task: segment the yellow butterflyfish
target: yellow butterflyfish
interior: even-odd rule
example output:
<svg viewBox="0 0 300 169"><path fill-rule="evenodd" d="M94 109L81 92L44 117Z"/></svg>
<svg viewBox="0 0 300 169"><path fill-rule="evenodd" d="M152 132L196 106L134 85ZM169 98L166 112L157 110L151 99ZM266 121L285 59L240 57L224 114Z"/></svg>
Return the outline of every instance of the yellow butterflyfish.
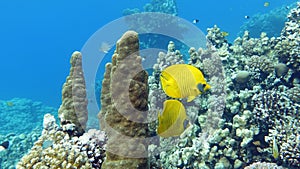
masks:
<svg viewBox="0 0 300 169"><path fill-rule="evenodd" d="M159 124L157 130L158 135L162 137L169 137L180 136L188 126L188 122L186 113L185 109L183 105L180 101L176 100L166 100L163 105L163 109L162 113L158 113L158 120Z"/></svg>
<svg viewBox="0 0 300 169"><path fill-rule="evenodd" d="M166 94L170 97L175 98L188 98L188 102L192 101L195 97L211 88L209 84L208 85L201 71L197 68L191 65L185 64L175 64L177 65L172 65L168 67L161 72L160 79L162 86L162 88Z"/></svg>
<svg viewBox="0 0 300 169"><path fill-rule="evenodd" d="M6 105L10 107L14 106L14 103L10 101L8 101L7 100Z"/></svg>
<svg viewBox="0 0 300 169"><path fill-rule="evenodd" d="M278 145L277 145L275 136L273 136L273 142L272 151L274 159L278 159L279 155L279 152Z"/></svg>
<svg viewBox="0 0 300 169"><path fill-rule="evenodd" d="M269 2L264 2L264 7L268 7L270 4Z"/></svg>
<svg viewBox="0 0 300 169"><path fill-rule="evenodd" d="M224 31L221 32L222 36L224 36L225 37L229 35L229 33Z"/></svg>

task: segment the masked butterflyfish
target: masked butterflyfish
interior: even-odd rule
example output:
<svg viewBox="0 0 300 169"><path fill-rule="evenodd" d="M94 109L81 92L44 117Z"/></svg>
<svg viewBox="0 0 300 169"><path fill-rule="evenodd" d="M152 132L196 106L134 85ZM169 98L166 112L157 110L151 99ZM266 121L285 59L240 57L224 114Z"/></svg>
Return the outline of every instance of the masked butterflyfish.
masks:
<svg viewBox="0 0 300 169"><path fill-rule="evenodd" d="M161 72L160 78L162 86L162 88L166 94L170 97L175 98L188 98L188 102L192 101L196 96L210 89L210 85L206 82L202 73L199 69L191 65L185 64L175 64L177 65L172 65L168 67Z"/></svg>
<svg viewBox="0 0 300 169"><path fill-rule="evenodd" d="M158 120L159 124L157 130L158 135L162 137L169 137L180 136L189 125L185 109L183 105L180 101L176 100L166 100L163 105L163 109L162 113L158 113Z"/></svg>

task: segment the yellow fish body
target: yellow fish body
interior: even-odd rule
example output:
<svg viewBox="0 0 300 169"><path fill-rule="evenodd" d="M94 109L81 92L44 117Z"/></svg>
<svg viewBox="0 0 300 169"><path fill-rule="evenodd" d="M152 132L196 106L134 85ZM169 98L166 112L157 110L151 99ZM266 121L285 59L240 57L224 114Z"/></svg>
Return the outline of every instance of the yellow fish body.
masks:
<svg viewBox="0 0 300 169"><path fill-rule="evenodd" d="M158 113L158 120L159 124L157 130L158 135L162 137L169 137L180 136L184 131L187 127L185 124L186 120L187 122L187 117L185 109L182 103L177 100L166 100L164 103L163 113Z"/></svg>
<svg viewBox="0 0 300 169"><path fill-rule="evenodd" d="M225 37L229 35L229 33L224 31L220 33L223 34L221 35Z"/></svg>
<svg viewBox="0 0 300 169"><path fill-rule="evenodd" d="M14 106L14 103L10 101L8 101L7 100L6 105L10 107Z"/></svg>
<svg viewBox="0 0 300 169"><path fill-rule="evenodd" d="M273 136L273 142L272 151L274 159L278 159L279 155L279 150L278 145L277 145L275 136Z"/></svg>
<svg viewBox="0 0 300 169"><path fill-rule="evenodd" d="M270 4L269 2L264 2L264 7L268 7Z"/></svg>
<svg viewBox="0 0 300 169"><path fill-rule="evenodd" d="M170 97L175 98L188 98L188 102L192 101L196 96L210 89L210 85L208 85L201 71L197 68L191 65L185 64L178 64L174 65L171 65L161 72L160 79L162 86L162 88L166 94Z"/></svg>

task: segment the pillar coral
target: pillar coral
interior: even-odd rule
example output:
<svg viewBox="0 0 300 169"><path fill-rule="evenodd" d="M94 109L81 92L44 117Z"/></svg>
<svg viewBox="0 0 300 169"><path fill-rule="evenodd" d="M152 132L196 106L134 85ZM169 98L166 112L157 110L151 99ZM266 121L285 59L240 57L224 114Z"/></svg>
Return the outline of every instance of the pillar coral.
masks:
<svg viewBox="0 0 300 169"><path fill-rule="evenodd" d="M147 136L149 135L149 131L148 126L145 122L147 118L148 102L148 75L146 71L142 69L141 58L139 55L139 43L138 34L133 31L127 31L117 42L116 50L112 57L112 62L107 64L106 65L106 69L102 83L101 100L101 110L98 115L100 120L101 129L105 131L108 137L108 140L106 150L106 159L101 167L104 169L120 168L133 169L139 168L142 169L149 168L147 156L148 156Z"/></svg>
<svg viewBox="0 0 300 169"><path fill-rule="evenodd" d="M84 76L82 68L82 56L80 52L73 52L70 62L71 64L70 72L63 86L62 93L62 103L58 111L61 126L65 132L66 131L71 132L71 135L82 135L85 130L88 117L87 104L88 104L86 96L86 89Z"/></svg>

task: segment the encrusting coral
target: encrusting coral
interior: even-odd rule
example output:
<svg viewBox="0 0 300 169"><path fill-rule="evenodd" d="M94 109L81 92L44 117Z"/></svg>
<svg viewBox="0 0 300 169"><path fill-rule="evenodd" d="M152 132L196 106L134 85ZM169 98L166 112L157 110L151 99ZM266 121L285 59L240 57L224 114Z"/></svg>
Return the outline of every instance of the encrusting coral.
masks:
<svg viewBox="0 0 300 169"><path fill-rule="evenodd" d="M74 135L81 135L84 133L88 116L86 92L85 81L82 68L82 57L80 52L73 52L70 62L71 64L70 73L65 82L63 86L62 95L62 103L58 111L60 122L62 127L64 131L75 131L78 133L71 133Z"/></svg>
<svg viewBox="0 0 300 169"><path fill-rule="evenodd" d="M139 43L138 34L133 31L128 31L118 40L116 50L112 58L112 63L106 64L106 69L102 83L101 100L102 107L99 116L101 129L105 131L108 137L108 140L106 150L106 159L102 166L103 169L122 168L133 169L137 168L142 169L148 168L147 150L148 148L147 142L144 140L148 135L149 132L147 123L142 123L147 120L148 100L148 73L141 68L141 58L139 55Z"/></svg>

